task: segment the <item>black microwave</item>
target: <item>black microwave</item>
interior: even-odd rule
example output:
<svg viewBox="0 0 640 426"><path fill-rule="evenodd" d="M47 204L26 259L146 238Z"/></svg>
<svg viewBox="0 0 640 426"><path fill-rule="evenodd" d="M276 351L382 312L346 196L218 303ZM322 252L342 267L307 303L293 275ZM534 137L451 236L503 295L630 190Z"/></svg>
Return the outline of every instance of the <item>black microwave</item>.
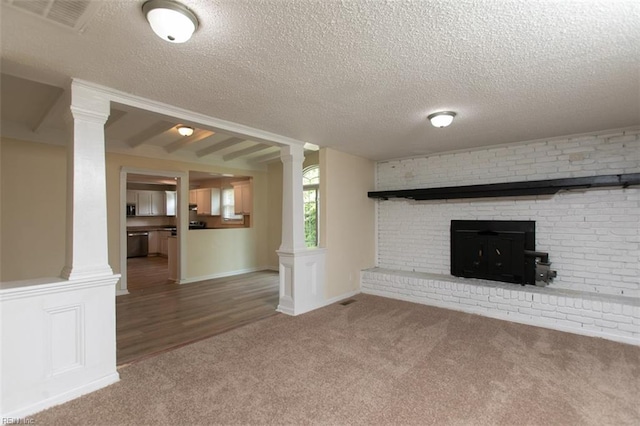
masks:
<svg viewBox="0 0 640 426"><path fill-rule="evenodd" d="M134 204L127 204L126 207L126 216L136 216L136 205Z"/></svg>

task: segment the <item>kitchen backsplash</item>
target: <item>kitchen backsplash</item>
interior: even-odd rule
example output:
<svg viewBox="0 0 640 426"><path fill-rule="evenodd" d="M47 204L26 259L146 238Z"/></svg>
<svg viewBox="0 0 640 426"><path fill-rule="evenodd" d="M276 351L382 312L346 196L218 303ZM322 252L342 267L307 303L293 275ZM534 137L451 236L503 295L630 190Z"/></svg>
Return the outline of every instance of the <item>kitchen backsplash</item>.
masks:
<svg viewBox="0 0 640 426"><path fill-rule="evenodd" d="M138 226L176 226L176 218L163 216L164 217L127 217L127 227Z"/></svg>

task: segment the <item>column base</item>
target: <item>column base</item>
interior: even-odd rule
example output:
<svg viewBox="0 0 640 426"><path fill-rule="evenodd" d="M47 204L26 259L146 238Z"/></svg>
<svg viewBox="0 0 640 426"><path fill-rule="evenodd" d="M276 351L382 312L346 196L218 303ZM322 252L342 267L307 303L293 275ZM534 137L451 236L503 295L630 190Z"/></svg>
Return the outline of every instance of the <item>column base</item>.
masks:
<svg viewBox="0 0 640 426"><path fill-rule="evenodd" d="M325 294L325 265L326 249L318 248L291 251L277 250L279 256L280 288L280 298L277 310L285 314L295 316L325 306L326 302Z"/></svg>

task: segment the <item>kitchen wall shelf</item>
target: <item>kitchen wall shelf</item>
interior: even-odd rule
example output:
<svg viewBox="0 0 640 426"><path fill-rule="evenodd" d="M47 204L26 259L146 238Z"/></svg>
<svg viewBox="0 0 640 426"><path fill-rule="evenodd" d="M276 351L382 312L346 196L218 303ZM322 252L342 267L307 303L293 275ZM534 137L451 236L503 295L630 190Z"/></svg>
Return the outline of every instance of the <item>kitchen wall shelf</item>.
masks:
<svg viewBox="0 0 640 426"><path fill-rule="evenodd" d="M552 195L562 190L583 189L620 186L625 188L631 185L640 185L640 173L631 173L629 174L608 175L532 181L500 183L476 185L400 190L374 191L368 192L368 197L386 200L392 198L403 198L417 200L468 199L475 198L524 196L539 195Z"/></svg>

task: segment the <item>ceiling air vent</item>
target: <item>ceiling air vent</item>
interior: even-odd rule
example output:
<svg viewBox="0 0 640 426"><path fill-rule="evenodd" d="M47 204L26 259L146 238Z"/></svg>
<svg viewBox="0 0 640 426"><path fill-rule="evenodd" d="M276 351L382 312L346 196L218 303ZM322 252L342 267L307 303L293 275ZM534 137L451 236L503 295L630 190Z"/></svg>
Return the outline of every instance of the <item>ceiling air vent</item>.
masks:
<svg viewBox="0 0 640 426"><path fill-rule="evenodd" d="M101 1L81 0L4 0L4 4L9 5L16 9L36 16L60 26L80 32L82 32L88 22L95 14L100 7Z"/></svg>

